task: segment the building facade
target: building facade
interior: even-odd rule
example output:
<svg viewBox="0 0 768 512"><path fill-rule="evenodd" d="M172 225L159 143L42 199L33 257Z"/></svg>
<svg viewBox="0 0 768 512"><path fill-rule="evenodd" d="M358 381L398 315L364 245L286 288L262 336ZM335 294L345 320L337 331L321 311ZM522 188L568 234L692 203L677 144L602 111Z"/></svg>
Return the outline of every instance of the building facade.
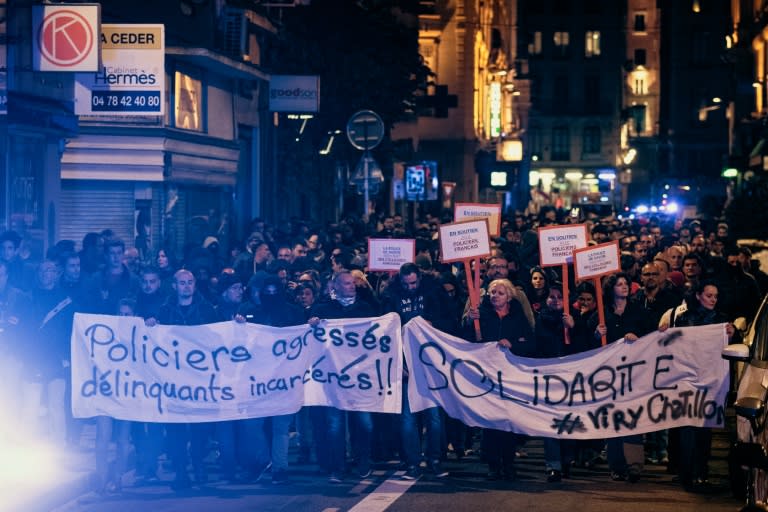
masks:
<svg viewBox="0 0 768 512"><path fill-rule="evenodd" d="M270 136L270 120L265 101L270 77L261 65L262 55L276 31L267 17L253 10L233 7L222 1L209 0L193 2L101 2L101 22L113 24L164 24L165 34L165 107L163 116L74 115L74 73L31 71L31 5L8 6L8 96L7 135L2 138L7 147L4 172L6 176L1 223L26 235L39 249L63 238L79 242L87 232L110 229L128 244L152 250L162 246L180 255L187 244L199 244L207 236L219 236L224 247L251 218L260 214L261 182L271 167Z"/></svg>

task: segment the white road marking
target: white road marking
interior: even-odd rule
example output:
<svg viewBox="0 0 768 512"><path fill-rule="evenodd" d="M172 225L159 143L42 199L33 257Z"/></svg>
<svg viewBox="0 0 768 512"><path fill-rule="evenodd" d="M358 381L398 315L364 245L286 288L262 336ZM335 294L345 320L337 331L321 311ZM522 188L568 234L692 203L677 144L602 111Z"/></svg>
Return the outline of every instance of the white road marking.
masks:
<svg viewBox="0 0 768 512"><path fill-rule="evenodd" d="M386 480L362 500L349 510L349 512L383 512L412 486L417 480L404 481L400 478L405 472L399 471L394 473L390 479Z"/></svg>

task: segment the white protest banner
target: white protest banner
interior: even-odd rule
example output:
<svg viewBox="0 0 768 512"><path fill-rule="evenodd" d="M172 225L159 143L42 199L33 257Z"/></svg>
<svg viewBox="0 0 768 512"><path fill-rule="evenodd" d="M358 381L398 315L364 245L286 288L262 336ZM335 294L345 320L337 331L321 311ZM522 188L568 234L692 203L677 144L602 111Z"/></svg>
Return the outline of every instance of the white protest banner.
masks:
<svg viewBox="0 0 768 512"><path fill-rule="evenodd" d="M496 237L500 235L501 213L501 204L461 203L456 203L454 211L454 221L459 222L471 220L476 220L487 219L489 232L490 236Z"/></svg>
<svg viewBox="0 0 768 512"><path fill-rule="evenodd" d="M586 225L582 224L576 224L572 225L562 225L546 227L541 227L538 229L540 260L540 265L543 267L567 264L571 261L573 251L577 249L587 247L587 232Z"/></svg>
<svg viewBox="0 0 768 512"><path fill-rule="evenodd" d="M439 235L441 250L441 262L445 263L468 260L473 258L484 257L490 255L490 246L487 219L456 223L444 224L439 227Z"/></svg>
<svg viewBox="0 0 768 512"><path fill-rule="evenodd" d="M599 439L637 434L684 426L723 427L725 418L725 400L729 385L729 366L719 355L727 340L724 324L657 331L629 344L621 340L595 350L562 358L536 359L517 357L495 343L471 343L436 330L420 317L405 325L403 338L406 362L409 369L408 397L411 412L439 405L451 416L469 425L516 432L526 435L575 439Z"/></svg>
<svg viewBox="0 0 768 512"><path fill-rule="evenodd" d="M575 277L578 280L600 277L604 275L615 273L620 271L620 253L618 241L611 242L574 250L573 254L574 260Z"/></svg>
<svg viewBox="0 0 768 512"><path fill-rule="evenodd" d="M323 321L315 329L306 325L282 328L226 322L196 326L145 326L141 318L76 314L73 324L72 345L72 405L75 418L106 415L125 420L155 422L201 422L233 420L295 413L304 405L327 405L347 410L398 413L401 409L402 342L399 317L393 313L378 318Z"/></svg>
<svg viewBox="0 0 768 512"><path fill-rule="evenodd" d="M372 238L368 240L368 270L385 272L394 271L398 271L403 263L413 263L415 258L415 240L411 239L376 239Z"/></svg>

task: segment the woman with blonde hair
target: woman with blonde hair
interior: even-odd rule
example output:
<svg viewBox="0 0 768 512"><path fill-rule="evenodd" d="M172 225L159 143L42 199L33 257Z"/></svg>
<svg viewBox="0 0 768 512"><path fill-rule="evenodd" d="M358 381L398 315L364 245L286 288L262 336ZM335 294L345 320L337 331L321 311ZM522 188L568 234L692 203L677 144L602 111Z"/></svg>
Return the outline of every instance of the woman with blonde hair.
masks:
<svg viewBox="0 0 768 512"><path fill-rule="evenodd" d="M516 289L508 279L495 279L488 286L488 301L484 301L479 307L470 307L464 323L465 339L471 340L475 338L473 325L474 319L479 319L483 339L476 342L485 343L494 343L516 355L531 356L536 352L535 338L519 301L515 299ZM513 481L516 477L514 462L516 450L521 441L520 436L515 433L492 429L483 429L483 447L482 451L489 466L488 479L495 480L502 478Z"/></svg>

